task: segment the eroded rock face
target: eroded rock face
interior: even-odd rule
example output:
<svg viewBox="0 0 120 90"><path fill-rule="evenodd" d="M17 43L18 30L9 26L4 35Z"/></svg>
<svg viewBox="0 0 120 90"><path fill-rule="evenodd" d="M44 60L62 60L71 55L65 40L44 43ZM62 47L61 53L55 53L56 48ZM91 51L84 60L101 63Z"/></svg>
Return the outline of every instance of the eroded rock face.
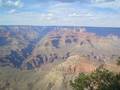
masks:
<svg viewBox="0 0 120 90"><path fill-rule="evenodd" d="M40 69L30 70L21 70L23 71L13 68L15 69L8 67L1 67L0 70L0 88L3 90L5 88L7 89L8 87L5 86L9 85L9 90L10 89L21 90L31 90L29 89L36 90L51 90L49 89L56 90L72 90L72 89L69 82L71 81L69 80L74 80L76 76L80 73L89 73L95 70L98 66L96 62L89 60L89 58L88 57L84 57L80 55L73 55L64 61L60 62L56 64L51 63L47 66L43 68L44 67L38 68ZM120 72L120 66L117 66L116 63L107 63L105 66L107 69L115 71Z"/></svg>
<svg viewBox="0 0 120 90"><path fill-rule="evenodd" d="M94 33L90 32L87 31L86 28L76 27L51 27L23 26L0 26L0 65L3 66L9 66L17 68L28 69L40 68L42 65L55 62L55 61L66 60L69 56L79 54L87 57L91 60L101 63L105 63L106 61L113 60L117 57L120 56L120 38L117 36L107 35L109 36L99 36Z"/></svg>
<svg viewBox="0 0 120 90"><path fill-rule="evenodd" d="M81 57L80 55L73 55L75 56L71 56L66 60L62 63L55 66L44 78L42 83L39 83L40 86L45 85L41 90L43 89L45 90L49 90L50 88L54 90L71 90L70 86L69 85L69 80L74 79L72 78L76 78L74 77L80 74L78 73L89 73L95 70L96 68L95 63L89 60L87 60L89 59L85 57ZM46 88L49 87L49 89Z"/></svg>
<svg viewBox="0 0 120 90"><path fill-rule="evenodd" d="M0 39L4 41L1 45L0 48L0 85L2 89L8 85L10 89L21 90L31 90L29 89L38 90L71 90L71 86L70 88L69 83L70 80L75 78L79 73L89 73L93 71L98 67L103 64L107 69L119 72L120 70L119 66L117 66L115 61L120 55L120 37L118 36L114 36L110 35L106 36L99 36L94 33L89 32L85 30L87 28L73 27L43 27L23 26L1 27L0 25L0 37L5 37ZM23 70L18 70L18 69L22 69ZM14 67L12 68L9 67Z"/></svg>
<svg viewBox="0 0 120 90"><path fill-rule="evenodd" d="M84 73L88 73L94 71L96 69L95 62L94 62L90 60L86 57L83 57L79 55L73 55L75 56L70 56L66 61L58 66L59 68L63 68L63 70L60 70L66 73L70 74L74 73L72 74L78 73L78 74L83 72Z"/></svg>
<svg viewBox="0 0 120 90"><path fill-rule="evenodd" d="M43 28L45 27L29 26L0 26L0 66L9 66L17 68L20 68L23 62L24 61L30 56L37 43L43 36L44 35L47 33L48 33L49 30L46 27L46 31L45 29L43 33Z"/></svg>
<svg viewBox="0 0 120 90"><path fill-rule="evenodd" d="M111 60L112 56L114 55L119 56L120 48L119 43L120 45L120 41L118 37L118 39L114 39L113 37L108 37L98 36L94 33L88 32L84 29L86 28L57 28L57 29L50 32L43 38L42 39L42 40L38 42L32 53L23 64L23 69L25 65L26 67L26 63L28 62L32 64L33 68L37 67L38 65L39 67L43 64L47 63L51 63L55 61L62 60L64 60L70 56L73 55L79 54L83 56L87 56L89 59L97 62L101 64L103 64L107 61ZM43 61L41 61L38 57L40 54L43 59ZM37 66L33 63L36 62L37 64ZM116 50L118 51L114 53L114 50ZM116 46L118 47L113 47Z"/></svg>

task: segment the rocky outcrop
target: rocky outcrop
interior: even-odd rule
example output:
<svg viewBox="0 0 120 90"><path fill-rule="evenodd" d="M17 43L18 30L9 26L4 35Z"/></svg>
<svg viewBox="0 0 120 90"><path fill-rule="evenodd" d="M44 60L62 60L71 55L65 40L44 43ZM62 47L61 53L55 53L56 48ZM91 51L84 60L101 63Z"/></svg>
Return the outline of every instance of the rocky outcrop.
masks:
<svg viewBox="0 0 120 90"><path fill-rule="evenodd" d="M50 32L38 42L36 46L32 52L32 53L23 64L22 68L23 67L24 68L28 62L31 64L32 68L39 67L43 64L48 63L54 62L55 61L64 60L70 56L73 55L79 54L83 56L87 56L89 59L94 61L95 62L99 62L97 63L103 64L107 61L111 60L112 55L114 55L119 56L120 48L119 44L120 44L119 38L115 39L113 37L109 37L97 36L95 33L89 32L84 28L65 28L60 27L62 28L57 28L57 29ZM39 58L39 54L40 56L44 59ZM116 50L118 51L114 53L114 50ZM118 47L115 47L116 46Z"/></svg>
<svg viewBox="0 0 120 90"><path fill-rule="evenodd" d="M9 66L17 68L28 69L40 68L41 66L46 64L51 63L62 60L66 60L69 56L79 54L87 57L91 60L98 62L101 64L107 62L105 61L114 60L116 56L117 57L120 56L120 40L119 36L112 35L104 36L99 36L92 32L90 32L83 27L49 27L31 26L0 26L0 66Z"/></svg>
<svg viewBox="0 0 120 90"><path fill-rule="evenodd" d="M6 66L8 65L12 67L19 68L20 68L23 62L24 61L28 58L27 57L31 55L31 53L39 40L47 33L52 29L47 30L48 28L45 29L45 27L29 26L0 26L0 65L2 66Z"/></svg>
<svg viewBox="0 0 120 90"><path fill-rule="evenodd" d="M96 65L95 67L94 62L89 61L88 58L84 57L82 57L79 55L73 55L75 56L71 56L66 60L62 63L57 65L44 77L43 82L39 83L40 86L45 85L45 86L40 88L40 90L49 90L51 88L53 90L71 90L71 87L69 85L69 80L73 79L76 76L80 73L89 73L95 70L96 69Z"/></svg>
<svg viewBox="0 0 120 90"><path fill-rule="evenodd" d="M0 26L0 89L21 90L71 90L71 87L69 85L69 81L73 79L80 73L90 73L95 70L95 69L101 65L110 70L112 70L119 73L120 69L116 64L115 60L120 56L120 37L111 35L105 36L100 36L85 29L87 28L75 27L50 27L28 26ZM98 31L98 27L96 30Z"/></svg>

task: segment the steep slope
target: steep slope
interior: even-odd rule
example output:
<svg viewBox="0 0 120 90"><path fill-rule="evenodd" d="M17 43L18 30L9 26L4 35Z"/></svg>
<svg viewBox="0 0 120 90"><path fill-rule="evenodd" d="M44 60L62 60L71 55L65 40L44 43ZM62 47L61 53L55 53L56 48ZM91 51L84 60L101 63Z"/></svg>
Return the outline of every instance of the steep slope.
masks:
<svg viewBox="0 0 120 90"><path fill-rule="evenodd" d="M36 45L37 42L47 33L51 30L51 27L47 27L31 26L0 26L0 65L3 66L8 66L8 65L12 67L20 68L24 60L29 56Z"/></svg>
<svg viewBox="0 0 120 90"><path fill-rule="evenodd" d="M89 32L86 28L80 27L52 27L32 26L0 26L0 66L8 66L17 68L28 69L33 69L38 68L45 65L45 64L52 63L58 61L65 60L70 56L78 54L85 56L86 56L92 60L98 62L96 61L101 61L101 63L104 63L111 60L115 60L116 58L120 56L120 40L119 36L115 36L110 33L106 36L99 36L92 32ZM114 29L117 30L119 29Z"/></svg>
<svg viewBox="0 0 120 90"><path fill-rule="evenodd" d="M39 67L44 64L48 63L52 63L52 62L60 60L64 60L68 58L69 56L78 54L89 57L92 60L97 61L95 62L100 61L103 63L104 63L107 61L113 60L116 57L120 56L120 45L119 47L120 42L120 38L116 36L111 35L105 36L98 36L94 33L87 32L85 28L77 28L73 29L67 28L59 28L55 31L50 32L39 41L36 46L32 53L23 64L22 67L25 68L29 68L27 67L34 68ZM115 51L117 52L114 52Z"/></svg>
<svg viewBox="0 0 120 90"><path fill-rule="evenodd" d="M73 79L80 73L90 73L95 70L95 69L101 65L102 65L106 68L115 72L120 72L120 67L116 65L116 60L120 55L120 37L116 35L107 34L107 36L99 36L92 32L87 32L86 28L80 27L50 27L28 26L0 26L0 90L54 90L71 90L71 87L69 85L69 80Z"/></svg>
<svg viewBox="0 0 120 90"><path fill-rule="evenodd" d="M36 82L34 90L38 90L36 89L41 90L72 90L72 89L69 84L69 81L73 79L80 73L90 73L100 66L101 65L99 65L95 62L90 60L86 57L85 57L78 55L73 55L75 56L70 56L68 59L63 62L59 64L54 66L44 77L44 78L41 79L41 81ZM110 70L116 71L114 70L117 68L118 68L120 67L115 64L117 63L111 63L111 66L110 63L107 63L103 65L105 67ZM120 70L120 69L117 69L118 73Z"/></svg>
<svg viewBox="0 0 120 90"><path fill-rule="evenodd" d="M16 69L12 69L9 67L1 67L0 72L0 89L6 88L6 89L8 88L12 90L52 90L71 90L70 86L69 85L69 80L70 80L76 76L81 72L87 73L93 71L96 67L95 68L94 63L89 61L86 57L82 57L78 55L77 55L69 57L67 60L57 63L51 63L51 65L45 66L50 68L46 68L44 67L40 69L36 70L23 70L21 71ZM14 72L14 76L13 74ZM89 68L86 68L87 67Z"/></svg>
<svg viewBox="0 0 120 90"><path fill-rule="evenodd" d="M46 86L40 88L39 90L52 90L50 89L55 90L71 90L70 86L69 85L69 80L73 79L76 76L80 73L89 73L95 70L96 68L93 62L92 62L86 58L84 57L78 56L80 55L77 55L69 57L66 61L56 66L46 75L42 81L44 81L37 84L41 86L44 85Z"/></svg>

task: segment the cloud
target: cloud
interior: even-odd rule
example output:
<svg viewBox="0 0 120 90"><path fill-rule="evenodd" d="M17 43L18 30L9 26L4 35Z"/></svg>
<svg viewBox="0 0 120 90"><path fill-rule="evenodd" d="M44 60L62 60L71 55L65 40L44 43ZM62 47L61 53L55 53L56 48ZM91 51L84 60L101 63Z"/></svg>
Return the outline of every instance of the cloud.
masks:
<svg viewBox="0 0 120 90"><path fill-rule="evenodd" d="M66 5L70 4L68 5L73 4L73 6L71 5L72 6L68 8L70 8L74 6L75 6L76 3L77 9L78 10L80 8L88 8L89 10L93 9L97 9L97 12L102 11L100 10L104 10L101 12L105 13L103 12L108 10L109 12L111 9L111 12L114 11L120 12L119 10L120 8L120 0L56 0L54 1L59 1L60 4L68 6Z"/></svg>
<svg viewBox="0 0 120 90"><path fill-rule="evenodd" d="M120 11L120 0L111 0L111 2L105 3L97 3L91 6L96 9L97 8L98 8L103 10L104 13L105 9L107 11L111 10L111 12L114 11L116 11L120 13L119 9Z"/></svg>
<svg viewBox="0 0 120 90"><path fill-rule="evenodd" d="M87 3L106 3L116 1L114 0L53 0L53 1L66 2L70 2L68 3L74 2Z"/></svg>
<svg viewBox="0 0 120 90"><path fill-rule="evenodd" d="M47 14L43 13L43 14L35 12L33 13L34 12L29 13L31 12L25 12L27 13L12 14L1 16L0 17L1 17L0 22L1 25L22 25L20 24L25 25L40 25L44 26L49 25L70 25L75 26L73 25L78 26L108 26L119 27L120 25L119 17L118 15L114 16L108 16L110 15L104 16L102 15L84 16L85 15L76 17L66 16L67 17L57 16L56 15L49 13L45 13ZM109 19L105 19L108 17L109 17ZM114 22L116 23L113 23Z"/></svg>
<svg viewBox="0 0 120 90"><path fill-rule="evenodd" d="M68 17L93 17L95 16L91 13L85 12L87 13L77 13L75 12L70 14L69 13Z"/></svg>
<svg viewBox="0 0 120 90"><path fill-rule="evenodd" d="M48 8L47 12L53 13L55 16L60 17L73 16L79 16L84 15L90 12L85 8L80 7L82 8L78 8L77 4L75 3L58 3L54 5L53 5Z"/></svg>
<svg viewBox="0 0 120 90"><path fill-rule="evenodd" d="M6 15L4 14L0 15L0 24L10 24L15 25L13 24L34 25L73 25L92 26L120 26L120 22L119 19L120 13L119 14L115 12L115 9L120 12L119 10L120 1L118 0L49 0L47 3L47 0L43 1L45 2L40 2L40 0L37 2L32 3L26 2L24 2L24 8L21 8L20 3L23 3L19 0L12 0L12 4L11 1L11 0L9 1L9 5L3 7L10 8L8 12L10 14ZM109 12L114 12L110 14ZM8 0L6 0L7 3ZM19 12L17 11L20 10ZM36 1L38 0L34 0Z"/></svg>
<svg viewBox="0 0 120 90"><path fill-rule="evenodd" d="M113 2L117 0L91 0L92 3L104 3Z"/></svg>
<svg viewBox="0 0 120 90"><path fill-rule="evenodd" d="M77 2L86 3L90 3L92 1L88 0L56 0L54 1L65 2Z"/></svg>
<svg viewBox="0 0 120 90"><path fill-rule="evenodd" d="M19 0L1 0L1 6L5 8L19 8L23 6L23 3Z"/></svg>
<svg viewBox="0 0 120 90"><path fill-rule="evenodd" d="M1 7L9 13L12 12L12 13L16 11L15 9L18 9L23 7L23 2L20 1L22 0L0 0L0 7Z"/></svg>
<svg viewBox="0 0 120 90"><path fill-rule="evenodd" d="M17 12L16 11L16 9L12 9L7 12L10 14Z"/></svg>

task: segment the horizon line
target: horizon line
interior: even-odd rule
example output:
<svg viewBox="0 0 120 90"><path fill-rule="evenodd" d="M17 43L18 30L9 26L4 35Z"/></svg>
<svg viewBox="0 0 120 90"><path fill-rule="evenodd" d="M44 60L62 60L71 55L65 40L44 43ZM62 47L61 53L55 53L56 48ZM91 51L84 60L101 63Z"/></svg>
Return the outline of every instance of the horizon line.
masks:
<svg viewBox="0 0 120 90"><path fill-rule="evenodd" d="M120 26L89 26L85 25L87 26L83 25L85 26L81 25L28 25L30 24L26 25L28 24L24 25L20 24L13 25L9 25L5 24L7 25L0 25L1 26L27 26L40 27L91 27L92 29L92 27L105 28L120 28Z"/></svg>

